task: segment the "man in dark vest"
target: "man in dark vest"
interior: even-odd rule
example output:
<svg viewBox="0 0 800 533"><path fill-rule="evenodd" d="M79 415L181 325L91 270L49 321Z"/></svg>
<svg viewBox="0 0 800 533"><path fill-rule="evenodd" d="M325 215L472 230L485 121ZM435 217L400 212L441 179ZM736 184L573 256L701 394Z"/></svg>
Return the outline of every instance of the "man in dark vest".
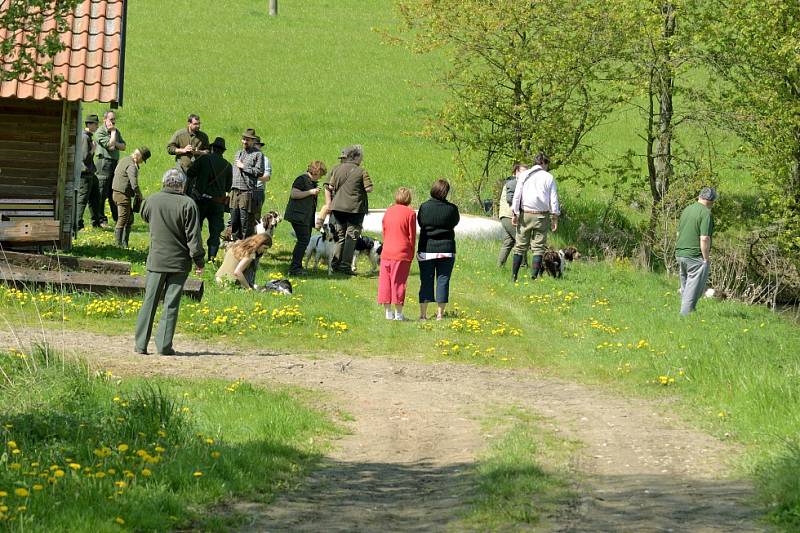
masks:
<svg viewBox="0 0 800 533"><path fill-rule="evenodd" d="M368 211L368 201L367 194L373 190L373 184L366 170L360 166L363 160L363 150L361 145L352 145L342 150L340 158L341 163L332 168L329 182L333 197L331 204L331 210L336 231L336 247L331 263L333 271L354 276L351 266L357 240L361 233L364 218Z"/></svg>
<svg viewBox="0 0 800 533"><path fill-rule="evenodd" d="M184 194L186 176L177 168L171 168L163 175L161 191L152 195L145 200L141 212L142 219L150 225L150 246L146 265L147 273L144 299L137 318L135 333L135 353L146 354L159 301L163 295L164 304L158 329L155 335L156 352L161 355L174 355L173 338L177 323L183 286L194 262L196 275L201 276L203 272L205 252L202 246L197 207L194 201Z"/></svg>
<svg viewBox="0 0 800 533"><path fill-rule="evenodd" d="M169 154L175 156L177 166L185 173L186 173L193 162L199 157L208 153L209 147L209 139L207 135L200 130L201 124L200 117L195 114L190 114L187 120L187 126L175 132L169 142L167 148Z"/></svg>
<svg viewBox="0 0 800 533"><path fill-rule="evenodd" d="M237 240L245 238L255 233L255 224L251 223L255 201L256 182L264 173L264 157L254 146L257 137L254 129L246 129L241 138L242 148L235 154L232 172L233 174L229 205L231 213L230 222L232 239Z"/></svg>
<svg viewBox="0 0 800 533"><path fill-rule="evenodd" d="M190 185L190 195L197 203L199 214L199 222L201 232L204 219L208 221L209 236L207 241L209 261L213 260L218 252L220 244L220 235L224 228L224 215L227 196L232 184L232 167L223 157L226 147L224 139L218 136L210 146L211 150L208 155L199 158L187 169L187 178Z"/></svg>
<svg viewBox="0 0 800 533"><path fill-rule="evenodd" d="M95 113L87 117L80 141L80 153L82 158L80 180L80 186L77 201L77 230L84 228L83 218L86 207L88 206L93 227L99 227L102 220L99 183L96 174L97 169L94 160L96 145L93 137L99 126L99 118Z"/></svg>

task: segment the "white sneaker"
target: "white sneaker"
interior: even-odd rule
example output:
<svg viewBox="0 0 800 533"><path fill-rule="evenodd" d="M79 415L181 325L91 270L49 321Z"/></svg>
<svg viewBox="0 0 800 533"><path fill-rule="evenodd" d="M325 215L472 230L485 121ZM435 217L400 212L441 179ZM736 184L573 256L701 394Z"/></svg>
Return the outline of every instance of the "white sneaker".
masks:
<svg viewBox="0 0 800 533"><path fill-rule="evenodd" d="M395 315L393 311L391 310L386 310L385 313L385 317L387 320L391 320L395 319Z"/></svg>
<svg viewBox="0 0 800 533"><path fill-rule="evenodd" d="M404 321L405 319L405 318L402 312L395 313L394 320L400 321Z"/></svg>

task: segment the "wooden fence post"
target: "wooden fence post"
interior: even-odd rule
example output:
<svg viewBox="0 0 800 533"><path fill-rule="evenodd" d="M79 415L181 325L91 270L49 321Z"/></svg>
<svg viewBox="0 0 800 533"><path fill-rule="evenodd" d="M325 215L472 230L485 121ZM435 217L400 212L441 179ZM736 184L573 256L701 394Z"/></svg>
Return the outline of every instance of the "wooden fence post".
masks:
<svg viewBox="0 0 800 533"><path fill-rule="evenodd" d="M278 12L278 0L269 0L269 15L272 16L277 16Z"/></svg>

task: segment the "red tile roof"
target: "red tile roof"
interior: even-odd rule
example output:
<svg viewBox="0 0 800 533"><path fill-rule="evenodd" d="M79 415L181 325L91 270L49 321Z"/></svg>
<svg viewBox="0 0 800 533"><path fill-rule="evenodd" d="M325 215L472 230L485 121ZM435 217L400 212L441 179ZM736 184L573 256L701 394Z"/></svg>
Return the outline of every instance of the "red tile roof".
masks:
<svg viewBox="0 0 800 533"><path fill-rule="evenodd" d="M57 100L112 102L121 103L124 60L124 22L125 11L124 0L83 0L67 20L68 30L60 37L67 48L54 57L55 73L64 76L65 80L53 98ZM42 99L49 98L47 82L37 83L29 80L0 81L0 97L8 97ZM9 36L4 28L0 28L0 41ZM45 30L52 28L55 22L51 20L46 23ZM23 38L18 35L18 42Z"/></svg>

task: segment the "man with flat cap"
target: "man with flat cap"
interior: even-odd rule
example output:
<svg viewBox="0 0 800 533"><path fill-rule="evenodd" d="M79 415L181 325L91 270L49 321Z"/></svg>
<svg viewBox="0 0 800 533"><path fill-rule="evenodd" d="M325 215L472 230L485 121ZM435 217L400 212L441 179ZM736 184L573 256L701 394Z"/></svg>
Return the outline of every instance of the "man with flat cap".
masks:
<svg viewBox="0 0 800 533"><path fill-rule="evenodd" d="M366 170L361 167L363 159L363 149L361 145L352 145L342 150L340 157L341 163L332 168L329 183L332 194L331 211L336 232L336 245L331 264L333 271L349 275L355 275L351 266L357 240L361 233L364 218L368 211L368 199L367 194L373 190L373 183Z"/></svg>
<svg viewBox="0 0 800 533"><path fill-rule="evenodd" d="M100 195L99 182L96 175L96 166L94 160L96 145L93 137L99 126L99 118L95 113L86 117L85 126L80 139L81 169L79 191L77 201L77 230L84 228L83 218L86 207L88 206L93 227L99 227L102 220L102 214L100 208Z"/></svg>
<svg viewBox="0 0 800 533"><path fill-rule="evenodd" d="M710 270L710 262L711 240L713 232L713 221L711 209L717 197L717 191L711 187L704 187L699 194L697 201L684 209L679 220L675 255L679 266L681 301L681 307L680 314L685 316L694 311L699 298L704 293Z"/></svg>
<svg viewBox="0 0 800 533"><path fill-rule="evenodd" d="M250 218L253 212L255 197L256 183L264 172L264 163L262 154L254 146L257 137L254 129L247 129L242 135L241 140L242 148L236 153L232 169L232 182L229 205L231 214L231 235L233 240L238 240L249 236L255 233L254 224L251 224Z"/></svg>
<svg viewBox="0 0 800 533"><path fill-rule="evenodd" d="M143 197L138 180L140 165L148 160L151 154L149 148L142 146L134 151L131 155L121 159L116 167L112 187L112 194L118 210L118 216L115 228L115 238L117 246L124 248L128 247L131 228L133 223L134 199L136 204L141 204Z"/></svg>
<svg viewBox="0 0 800 533"><path fill-rule="evenodd" d="M223 157L226 147L225 140L218 136L210 146L210 153L195 160L186 172L188 181L191 185L191 197L195 199L198 208L200 232L202 231L203 221L207 219L209 235L207 242L209 262L214 259L219 249L220 243L220 235L224 228L224 215L227 196L231 189L232 183L232 167Z"/></svg>
<svg viewBox="0 0 800 533"><path fill-rule="evenodd" d="M112 196L112 185L116 167L120 159L120 151L126 150L126 143L116 125L116 113L112 109L104 112L103 123L96 132L97 177L99 182L100 196L101 227L107 227L108 220L105 214L105 201L108 200L110 212L114 221L118 219L117 208Z"/></svg>
<svg viewBox="0 0 800 533"><path fill-rule="evenodd" d="M185 173L186 173L193 162L199 157L208 153L209 147L209 139L205 132L200 130L201 124L199 115L195 114L189 114L187 121L187 126L175 132L169 142L167 148L169 154L175 156L177 166Z"/></svg>

